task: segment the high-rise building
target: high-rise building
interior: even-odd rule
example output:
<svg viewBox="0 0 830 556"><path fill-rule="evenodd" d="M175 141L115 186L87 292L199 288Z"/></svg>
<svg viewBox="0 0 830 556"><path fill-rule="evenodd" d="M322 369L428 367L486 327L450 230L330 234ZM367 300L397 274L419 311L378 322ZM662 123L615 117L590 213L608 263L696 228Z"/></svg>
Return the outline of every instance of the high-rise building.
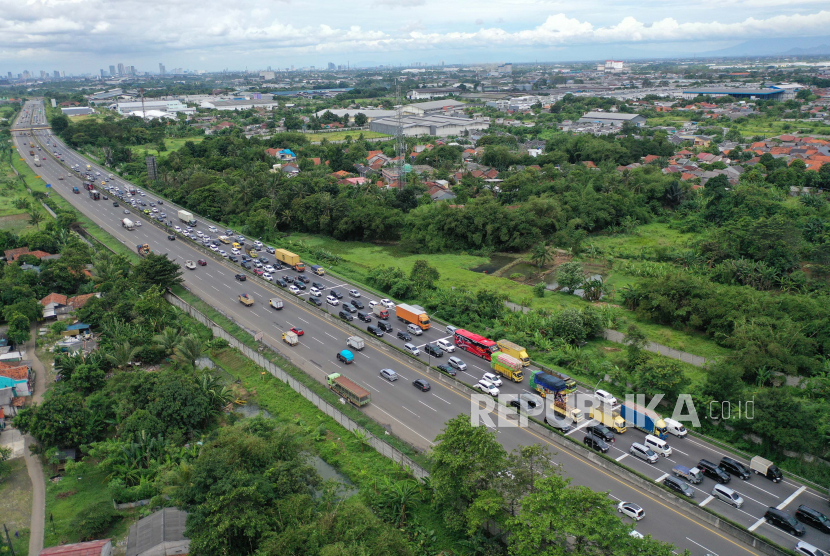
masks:
<svg viewBox="0 0 830 556"><path fill-rule="evenodd" d="M100 69L100 75L101 79L104 79L105 77L104 73L104 69Z"/></svg>
<svg viewBox="0 0 830 556"><path fill-rule="evenodd" d="M65 78L66 77L65 75L65 71L61 70L59 73L59 74L61 78Z"/></svg>
<svg viewBox="0 0 830 556"><path fill-rule="evenodd" d="M110 65L109 68L109 75L111 76L115 76L116 74L116 70L114 65Z"/></svg>
<svg viewBox="0 0 830 556"><path fill-rule="evenodd" d="M161 63L159 63L159 74L163 76L165 75L165 66Z"/></svg>
<svg viewBox="0 0 830 556"><path fill-rule="evenodd" d="M42 70L40 70L40 75L41 79L45 79L47 74L46 75L46 71Z"/></svg>
<svg viewBox="0 0 830 556"><path fill-rule="evenodd" d="M7 74L8 78L11 79L12 79L12 72L9 71Z"/></svg>
<svg viewBox="0 0 830 556"><path fill-rule="evenodd" d="M56 70L54 71L53 72L53 78L58 79L60 78L60 72Z"/></svg>
<svg viewBox="0 0 830 556"><path fill-rule="evenodd" d="M123 63L119 63L117 67L117 72L119 76L124 76L125 74L125 66Z"/></svg>
<svg viewBox="0 0 830 556"><path fill-rule="evenodd" d="M336 69L336 65L334 63L330 62L328 64L328 70L334 70Z"/></svg>

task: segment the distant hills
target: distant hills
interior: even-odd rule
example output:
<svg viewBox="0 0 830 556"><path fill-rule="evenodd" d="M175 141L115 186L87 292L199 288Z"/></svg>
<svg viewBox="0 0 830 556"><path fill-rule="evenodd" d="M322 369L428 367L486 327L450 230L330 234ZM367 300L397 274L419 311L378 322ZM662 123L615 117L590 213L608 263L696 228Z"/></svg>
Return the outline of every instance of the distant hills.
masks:
<svg viewBox="0 0 830 556"><path fill-rule="evenodd" d="M830 36L818 37L783 38L775 39L753 39L728 48L699 53L697 57L728 57L753 56L798 55L802 56L811 55L830 55Z"/></svg>

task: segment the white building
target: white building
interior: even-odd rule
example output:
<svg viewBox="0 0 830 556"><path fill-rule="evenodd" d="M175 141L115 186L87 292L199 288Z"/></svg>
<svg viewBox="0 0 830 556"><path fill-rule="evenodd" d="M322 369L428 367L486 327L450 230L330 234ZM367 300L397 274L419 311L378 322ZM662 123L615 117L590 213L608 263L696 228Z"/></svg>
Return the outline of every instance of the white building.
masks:
<svg viewBox="0 0 830 556"><path fill-rule="evenodd" d="M450 99L445 100L441 100L405 105L401 108L402 113L416 115L420 116L440 113L444 114L458 111L462 111L466 104L462 102Z"/></svg>
<svg viewBox="0 0 830 556"><path fill-rule="evenodd" d="M427 100L435 98L438 98L461 93L461 90L457 88L422 88L409 91L407 94L407 98L411 100Z"/></svg>
<svg viewBox="0 0 830 556"><path fill-rule="evenodd" d="M611 72L618 73L624 70L624 62L620 61L610 60L606 60L604 65L601 64L597 66L597 71Z"/></svg>
<svg viewBox="0 0 830 556"><path fill-rule="evenodd" d="M143 106L141 101L129 102L120 102L110 105L109 108L116 111L122 115L126 115L138 111L138 112L155 110L174 114L179 113L192 114L196 114L196 109L189 107L178 100L149 100L145 99Z"/></svg>
<svg viewBox="0 0 830 556"><path fill-rule="evenodd" d="M488 129L490 125L487 121L433 114L424 116L403 115L401 119L404 136L420 136L424 135L442 137L462 135L465 131L469 132ZM370 123L369 130L394 136L398 127L398 121L396 117L377 119Z"/></svg>
<svg viewBox="0 0 830 556"><path fill-rule="evenodd" d="M220 101L216 100L202 101L200 106L203 108L214 109L222 111L230 111L245 110L260 107L268 110L272 110L279 107L279 101L267 100L251 99L249 100L224 100Z"/></svg>

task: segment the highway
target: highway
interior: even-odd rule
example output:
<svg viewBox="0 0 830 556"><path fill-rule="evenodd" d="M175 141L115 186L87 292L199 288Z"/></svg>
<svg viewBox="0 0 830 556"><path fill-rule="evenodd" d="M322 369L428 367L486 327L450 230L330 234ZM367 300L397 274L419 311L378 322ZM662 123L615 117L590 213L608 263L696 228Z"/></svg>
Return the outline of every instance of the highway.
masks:
<svg viewBox="0 0 830 556"><path fill-rule="evenodd" d="M191 291L250 330L262 331L265 341L288 354L293 363L322 382L330 372L340 372L370 390L373 401L364 409L365 413L411 444L427 450L448 419L471 411L470 396L433 380L430 392L419 392L411 384L415 378L429 378L413 360L386 346L369 341L350 366L337 362L334 355L345 346L346 338L360 331L324 316L319 309L305 302L308 290L298 297L249 273L247 282L238 282L233 277L244 270L227 260L206 255L203 247L177 233L175 242L168 240L166 231L149 222L130 232L119 224L126 215L123 201L113 207L113 199L94 201L88 196L76 174L57 161L51 153L58 152L67 166L90 163L50 135L49 130L35 130L31 139L26 132L15 132L14 141L22 157L31 165L29 142L42 142L42 166L35 169L57 193L129 248L146 242L155 253L166 253L177 261L204 259L208 265L184 272L185 284ZM673 544L695 555L713 554L720 556L760 553L693 517L610 474L570 451L560 450L554 457L574 483L609 493L614 499L636 502L646 510L646 518L637 524L637 530ZM714 482L707 478L696 488L695 501L791 549L797 539L761 520L767 506L783 507L793 514L800 503L822 510L827 506L826 495L786 479L777 485L755 475L748 481L733 480L729 483L746 501L740 510L724 504L708 496ZM726 452L695 438L668 438L675 454L652 465L627 454L630 443L643 441L644 433L631 429L618 437L608 454L654 480L662 480L676 464L692 467L703 457L717 463ZM507 450L536 443L548 444L552 451L557 447L527 429L495 427L499 440ZM458 373L457 379L472 385L490 368L488 362L465 352L450 353L467 363L467 371ZM442 338L452 340L443 327L437 324L411 342L421 347ZM347 291L354 287L334 276L308 277L324 284L327 291L337 288L348 301ZM15 127L26 128L31 115L42 125L44 120L40 103L30 102ZM281 343L281 332L291 327L302 328L305 333L293 349ZM823 549L828 547L827 536L809 527L803 539ZM501 388L502 394L528 392L526 380L524 384L505 383ZM377 374L385 367L397 371L401 380L390 383ZM243 307L236 298L241 292L254 295L254 307ZM279 311L269 308L268 299L274 297L285 300L285 308ZM160 207L174 220L175 208L166 200ZM108 183L126 190L128 183L116 177ZM580 441L585 420L570 434ZM592 393L580 389L576 398L583 403ZM403 342L390 333L383 338L402 347ZM208 223L197 215L198 229L207 232ZM366 305L376 297L365 292L360 299ZM93 166L93 170L108 176L108 169ZM141 198L149 202L159 198L148 193ZM394 318L390 322L397 332L402 327ZM285 269L276 276L298 274ZM82 190L80 194L71 193L73 185ZM363 322L361 335L368 338ZM422 349L420 359L428 361Z"/></svg>

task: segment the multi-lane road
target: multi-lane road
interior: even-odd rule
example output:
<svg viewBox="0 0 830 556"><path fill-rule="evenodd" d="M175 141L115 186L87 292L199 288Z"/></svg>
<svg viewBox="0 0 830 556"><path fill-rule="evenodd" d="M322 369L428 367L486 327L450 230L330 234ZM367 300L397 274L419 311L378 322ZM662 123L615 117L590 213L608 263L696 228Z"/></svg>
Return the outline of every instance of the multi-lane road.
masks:
<svg viewBox="0 0 830 556"><path fill-rule="evenodd" d="M429 378L418 363L381 343L368 341L349 367L335 360L335 353L344 348L347 336L365 333L366 324L355 320L361 331L323 315L319 309L305 302L308 290L298 297L249 273L247 282L237 282L233 275L245 271L228 260L209 255L202 246L178 234L175 242L167 239L168 231L148 222L131 232L119 224L126 215L123 201L113 207L113 199L93 201L88 195L76 173L68 169L78 163L83 169L91 162L65 146L46 129L35 129L45 121L41 102L28 102L15 125L14 141L22 157L31 165L30 142L41 147L42 166L34 169L78 210L132 250L137 244L148 243L154 252L167 254L178 261L205 259L209 264L184 273L185 284L191 291L250 330L262 332L266 342L288 353L293 363L322 382L328 373L340 371L371 391L372 401L364 412L395 434L422 449L428 449L448 418L471 413L470 394L433 380L430 392L421 392L411 385L416 378ZM693 555L720 555L759 554L752 547L738 542L705 523L614 476L572 452L561 449L553 458L574 482L608 494L615 499L636 502L646 510L646 518L637 524L637 530L689 550ZM734 478L730 484L746 501L739 510L711 498L712 479L695 486L695 501L791 549L797 540L804 540L826 550L829 537L809 527L804 538L798 539L766 523L761 517L770 505L794 512L800 503L821 510L827 507L826 495L787 479L777 485L755 475L748 482ZM643 441L644 433L631 429L623 435L618 435L609 455L658 482L677 464L693 467L701 458L717 462L727 453L715 446L692 437L669 439L675 453L653 465L629 455L630 443ZM496 426L497 437L507 450L537 442L554 447L553 443L526 429ZM455 378L471 386L490 368L487 362L466 352L451 353L465 361L468 369ZM411 342L421 347L442 338L452 340L444 325L437 324ZM305 330L298 346L291 348L280 343L281 333L292 326ZM355 287L332 275L318 277L311 275L312 279L343 293ZM527 393L527 384L504 382L502 394ZM377 374L386 367L395 370L402 379L391 384ZM243 307L236 296L246 292L256 299L253 307ZM268 306L268 299L278 297L285 301L285 308L278 311ZM581 441L585 420L569 434ZM165 199L163 207L171 219L177 208ZM129 183L117 177L108 183L126 190ZM209 224L197 215L198 229L208 233ZM366 305L377 297L364 291L360 300ZM108 169L93 164L93 172L109 175ZM392 333L384 337L393 344L404 345ZM576 396L581 402L592 395L581 389ZM148 194L138 199L155 201L159 197ZM72 194L73 185L81 189L81 194ZM391 319L397 333L402 325ZM297 273L285 269L276 275ZM59 152L62 162L54 158L53 152ZM428 361L422 349L420 359Z"/></svg>

